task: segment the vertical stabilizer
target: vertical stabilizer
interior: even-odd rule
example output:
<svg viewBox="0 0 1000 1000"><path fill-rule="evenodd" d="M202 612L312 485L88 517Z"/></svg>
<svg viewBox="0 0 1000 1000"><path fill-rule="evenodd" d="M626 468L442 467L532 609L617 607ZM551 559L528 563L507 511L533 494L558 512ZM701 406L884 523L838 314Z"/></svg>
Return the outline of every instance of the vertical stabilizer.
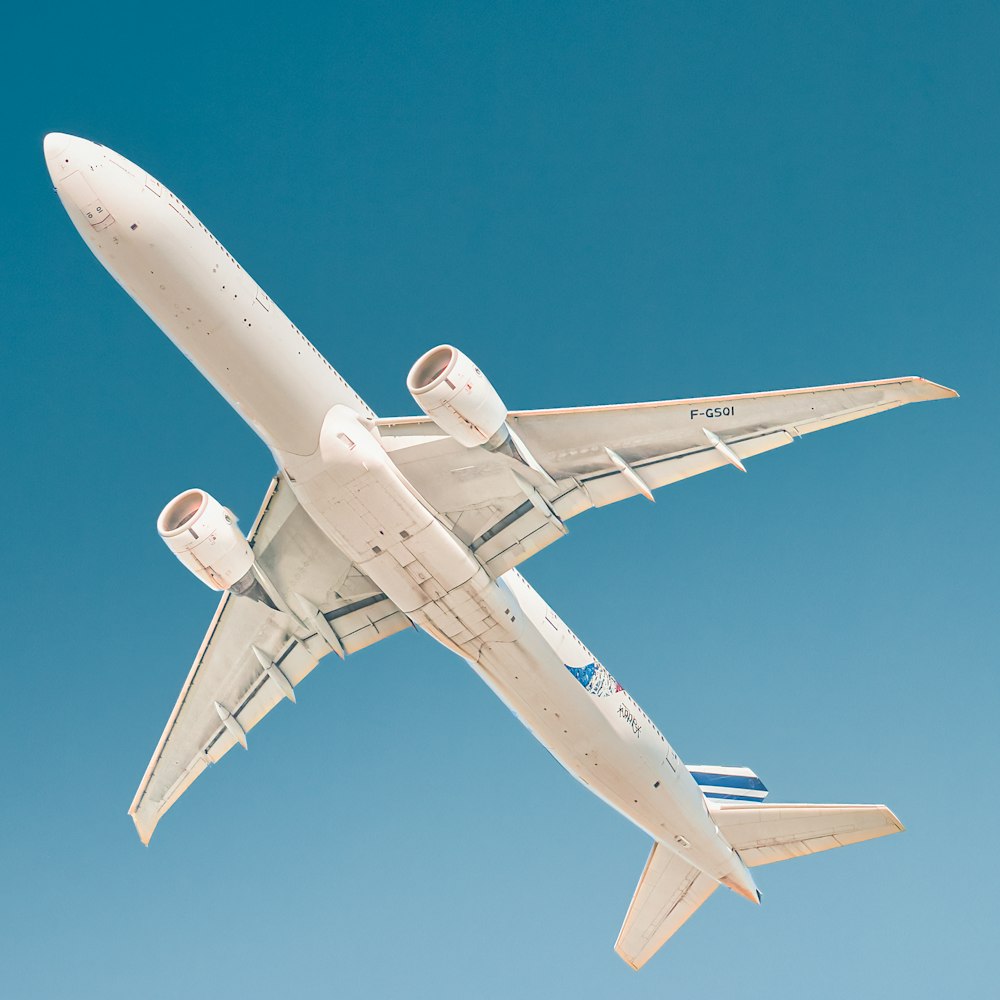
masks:
<svg viewBox="0 0 1000 1000"><path fill-rule="evenodd" d="M749 767L743 767L708 765L688 765L688 769L707 799L759 802L766 798L768 790L759 777Z"/></svg>

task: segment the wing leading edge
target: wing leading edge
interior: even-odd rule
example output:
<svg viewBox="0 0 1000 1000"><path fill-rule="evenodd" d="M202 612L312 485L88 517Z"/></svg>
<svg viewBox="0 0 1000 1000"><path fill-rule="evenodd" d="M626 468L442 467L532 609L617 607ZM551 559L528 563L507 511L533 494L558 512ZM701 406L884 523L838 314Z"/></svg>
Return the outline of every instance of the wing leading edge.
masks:
<svg viewBox="0 0 1000 1000"><path fill-rule="evenodd" d="M411 626L408 618L332 545L298 505L286 482L279 476L272 481L250 535L255 556L280 593L293 590L312 603L322 614L309 629L286 614L249 599L226 593L221 600L129 810L143 843L148 843L159 820L189 786L209 766L238 744L246 745L246 734L285 697L294 698L294 688L333 650L351 653Z"/></svg>

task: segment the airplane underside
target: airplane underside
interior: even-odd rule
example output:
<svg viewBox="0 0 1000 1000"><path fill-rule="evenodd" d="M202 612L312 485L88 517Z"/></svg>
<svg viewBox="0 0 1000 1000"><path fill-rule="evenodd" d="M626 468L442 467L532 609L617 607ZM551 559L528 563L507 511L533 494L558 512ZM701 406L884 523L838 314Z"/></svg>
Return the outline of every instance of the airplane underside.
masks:
<svg viewBox="0 0 1000 1000"><path fill-rule="evenodd" d="M634 969L644 964L721 883L757 903L760 897L749 868L898 832L903 827L886 806L763 803L767 790L748 767L686 766L643 711L515 568L541 549L566 536L572 517L685 479L731 465L744 472L746 460L807 434L913 402L955 396L955 392L916 376L716 398L511 412L483 373L459 349L443 344L418 358L406 383L423 416L380 419L176 196L145 171L112 150L57 132L45 138L46 159L56 190L77 230L103 265L269 446L278 468L249 536L239 529L234 515L202 489L186 490L164 507L156 526L167 547L202 582L223 596L129 810L144 843L190 784L235 746L248 746L248 733L330 654L345 657L414 625L463 658L569 772L653 838L653 848L629 907L615 950Z"/></svg>

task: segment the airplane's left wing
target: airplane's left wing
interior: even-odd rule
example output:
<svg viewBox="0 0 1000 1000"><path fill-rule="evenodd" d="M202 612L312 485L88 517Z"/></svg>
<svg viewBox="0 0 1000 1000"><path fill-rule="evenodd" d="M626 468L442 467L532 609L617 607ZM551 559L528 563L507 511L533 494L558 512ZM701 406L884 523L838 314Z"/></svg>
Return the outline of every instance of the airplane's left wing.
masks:
<svg viewBox="0 0 1000 1000"><path fill-rule="evenodd" d="M873 381L730 396L632 404L511 412L507 424L533 462L526 464L508 451L461 446L427 417L379 420L382 443L407 479L441 515L495 577L567 533L564 522L583 511L644 493L650 500L654 489L730 464L742 468L746 459L791 443L797 437L914 402L954 397L955 391L916 376Z"/></svg>
<svg viewBox="0 0 1000 1000"><path fill-rule="evenodd" d="M286 696L294 700L294 689L328 652L351 653L410 626L408 618L324 536L300 507L282 476L274 478L249 537L257 561L279 593L294 593L309 602L309 610L298 619L252 599L224 594L129 810L143 842L148 844L158 820L206 768L238 743L246 745L247 733Z"/></svg>

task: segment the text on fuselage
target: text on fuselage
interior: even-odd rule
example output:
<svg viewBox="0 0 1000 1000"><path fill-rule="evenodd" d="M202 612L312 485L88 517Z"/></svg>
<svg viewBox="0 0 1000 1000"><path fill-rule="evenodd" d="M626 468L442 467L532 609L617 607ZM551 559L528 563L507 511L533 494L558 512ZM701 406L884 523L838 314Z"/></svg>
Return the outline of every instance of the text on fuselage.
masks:
<svg viewBox="0 0 1000 1000"><path fill-rule="evenodd" d="M619 705L618 713L632 728L637 738L641 729L641 725L632 712L623 703Z"/></svg>

